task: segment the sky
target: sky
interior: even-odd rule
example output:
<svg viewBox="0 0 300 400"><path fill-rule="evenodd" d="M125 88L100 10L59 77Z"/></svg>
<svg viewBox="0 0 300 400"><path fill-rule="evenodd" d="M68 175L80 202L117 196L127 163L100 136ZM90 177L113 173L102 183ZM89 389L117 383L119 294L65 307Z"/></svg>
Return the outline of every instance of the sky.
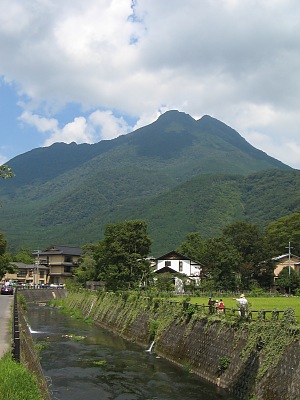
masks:
<svg viewBox="0 0 300 400"><path fill-rule="evenodd" d="M196 119L208 114L235 129L253 146L296 169L300 169L300 0L101 0L0 0L0 165L34 148L51 145L56 142L96 143L104 139L112 139L153 122L166 110L178 110L189 114Z"/></svg>

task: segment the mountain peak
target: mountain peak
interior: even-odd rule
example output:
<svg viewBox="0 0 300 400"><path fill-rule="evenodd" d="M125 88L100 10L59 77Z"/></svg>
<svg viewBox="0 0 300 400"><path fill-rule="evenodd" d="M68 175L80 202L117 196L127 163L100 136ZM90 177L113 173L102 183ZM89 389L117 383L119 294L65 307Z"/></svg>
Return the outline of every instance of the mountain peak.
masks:
<svg viewBox="0 0 300 400"><path fill-rule="evenodd" d="M160 115L157 121L162 122L173 122L171 123L177 122L186 123L187 121L191 122L195 122L195 121L190 115L183 112L181 112L177 110L170 110Z"/></svg>

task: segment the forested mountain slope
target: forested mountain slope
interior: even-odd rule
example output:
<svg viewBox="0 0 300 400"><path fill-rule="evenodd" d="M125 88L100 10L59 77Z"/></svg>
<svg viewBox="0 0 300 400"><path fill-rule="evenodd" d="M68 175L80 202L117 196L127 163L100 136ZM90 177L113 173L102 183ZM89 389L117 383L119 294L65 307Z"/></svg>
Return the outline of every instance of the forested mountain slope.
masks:
<svg viewBox="0 0 300 400"><path fill-rule="evenodd" d="M177 111L168 111L153 123L134 132L109 141L104 141L91 145L83 145L57 143L47 148L39 148L12 159L9 163L15 174L15 178L1 182L0 191L0 228L13 248L25 247L42 248L54 243L80 245L101 239L106 224L124 219L146 219L153 241L153 251L166 251L177 246L189 231L199 230L206 236L214 235L225 225L238 218L253 218L264 225L269 215L276 218L291 210L297 210L298 202L297 197L292 201L282 196L276 204L267 203L291 181L298 186L298 172L250 145L234 130L216 119L206 116L197 121L188 115ZM264 185L262 192L266 190L269 179L274 192L261 203L261 214L257 211L261 195L267 196L256 189Z"/></svg>

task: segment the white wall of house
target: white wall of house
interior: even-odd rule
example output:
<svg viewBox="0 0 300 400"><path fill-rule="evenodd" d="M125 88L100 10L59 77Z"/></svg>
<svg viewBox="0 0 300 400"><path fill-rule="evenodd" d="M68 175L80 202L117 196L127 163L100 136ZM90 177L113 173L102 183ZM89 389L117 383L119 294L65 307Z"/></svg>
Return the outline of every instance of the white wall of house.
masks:
<svg viewBox="0 0 300 400"><path fill-rule="evenodd" d="M167 260L157 260L156 272L163 268L168 267L166 268L170 268L176 272L184 274L188 276L199 276L200 270L201 272L200 266L196 264L192 264L190 260L166 259Z"/></svg>

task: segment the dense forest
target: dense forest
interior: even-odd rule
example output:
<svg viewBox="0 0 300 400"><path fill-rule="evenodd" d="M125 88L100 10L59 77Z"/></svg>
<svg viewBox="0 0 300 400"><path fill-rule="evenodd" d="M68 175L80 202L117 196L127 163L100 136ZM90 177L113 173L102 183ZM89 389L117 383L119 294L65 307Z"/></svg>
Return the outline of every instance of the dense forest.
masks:
<svg viewBox="0 0 300 400"><path fill-rule="evenodd" d="M57 143L49 147L35 149L8 161L15 175L13 179L2 180L0 187L0 231L5 233L10 251L14 252L21 248L45 248L52 244L80 246L103 239L106 225L128 220L142 220L146 222L152 239L151 252L154 257L177 248L189 233L198 231L205 240L220 235L225 227L237 221L256 223L262 229L274 220L300 211L300 173L250 145L238 132L212 117L206 116L197 121L188 115L177 111L169 111L161 116L153 123L127 135L90 145L83 145Z"/></svg>

